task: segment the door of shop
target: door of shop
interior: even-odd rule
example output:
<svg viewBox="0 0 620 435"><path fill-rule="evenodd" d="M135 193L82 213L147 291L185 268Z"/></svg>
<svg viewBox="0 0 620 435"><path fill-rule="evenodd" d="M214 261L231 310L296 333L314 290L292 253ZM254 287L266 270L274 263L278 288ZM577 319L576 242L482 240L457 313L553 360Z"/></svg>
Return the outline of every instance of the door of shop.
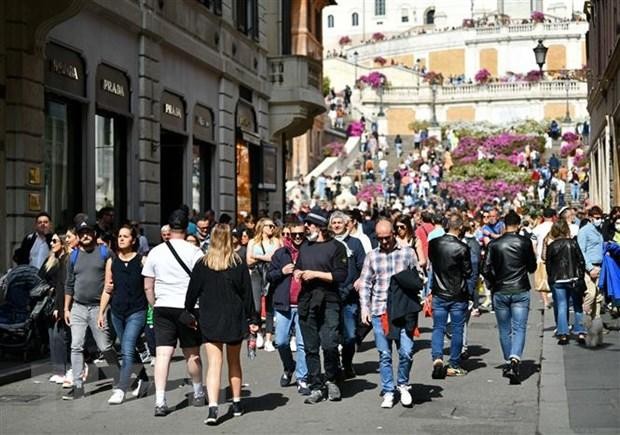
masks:
<svg viewBox="0 0 620 435"><path fill-rule="evenodd" d="M171 212L183 205L184 153L186 139L182 136L177 134L161 131L160 172L160 184L161 194L160 201L161 221L165 225Z"/></svg>

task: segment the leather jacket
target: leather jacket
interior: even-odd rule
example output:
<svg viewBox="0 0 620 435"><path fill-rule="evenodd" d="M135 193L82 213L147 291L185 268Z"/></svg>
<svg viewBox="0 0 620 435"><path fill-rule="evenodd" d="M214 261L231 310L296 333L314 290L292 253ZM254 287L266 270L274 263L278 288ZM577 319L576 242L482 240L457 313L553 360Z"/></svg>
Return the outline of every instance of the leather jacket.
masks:
<svg viewBox="0 0 620 435"><path fill-rule="evenodd" d="M458 300L462 301L467 300L469 295L468 291L467 282L472 273L471 256L469 247L455 236L450 234L446 234L442 236L434 239L429 242L429 259L432 265L433 274L432 289L432 294L446 300L453 301Z"/></svg>
<svg viewBox="0 0 620 435"><path fill-rule="evenodd" d="M515 293L529 291L531 287L528 273L534 273L537 266L536 254L535 254L531 240L514 232L508 232L499 238L492 241L487 248L487 254L483 268L483 274L490 286L492 292Z"/></svg>
<svg viewBox="0 0 620 435"><path fill-rule="evenodd" d="M575 239L569 238L556 239L547 247L545 261L549 284L551 285L560 280L571 280L584 278L585 272L585 260L578 244Z"/></svg>

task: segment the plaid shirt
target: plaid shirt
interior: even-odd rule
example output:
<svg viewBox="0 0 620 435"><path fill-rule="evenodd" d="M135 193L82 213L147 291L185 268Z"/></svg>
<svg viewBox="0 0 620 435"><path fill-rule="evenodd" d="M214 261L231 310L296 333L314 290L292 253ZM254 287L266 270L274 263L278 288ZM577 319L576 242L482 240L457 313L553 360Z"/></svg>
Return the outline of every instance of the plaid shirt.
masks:
<svg viewBox="0 0 620 435"><path fill-rule="evenodd" d="M392 276L404 270L409 269L417 268L417 261L416 256L412 248L408 246L400 247L396 246L390 253L381 252L379 247L367 254L360 277L362 285L360 292L360 301L362 309L369 310L373 316L379 316L386 312L387 304L387 300L390 282Z"/></svg>

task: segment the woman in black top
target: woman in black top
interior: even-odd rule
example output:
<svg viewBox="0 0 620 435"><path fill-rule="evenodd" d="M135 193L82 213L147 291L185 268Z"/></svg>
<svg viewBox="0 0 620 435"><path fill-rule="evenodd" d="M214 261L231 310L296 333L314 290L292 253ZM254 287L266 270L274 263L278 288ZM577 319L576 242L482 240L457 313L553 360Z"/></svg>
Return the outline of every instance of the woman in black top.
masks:
<svg viewBox="0 0 620 435"><path fill-rule="evenodd" d="M39 276L47 282L52 288L52 293L54 296L54 307L48 330L49 335L50 357L53 373L49 380L51 383L62 384L71 375L66 372L71 368L70 357L70 329L64 320L62 314L64 310L64 291L66 276L66 266L69 252L64 233L54 233L51 239L51 249L48 258L39 271Z"/></svg>
<svg viewBox="0 0 620 435"><path fill-rule="evenodd" d="M217 224L212 231L210 247L203 260L196 263L192 272L185 303L186 310L192 312L196 302L199 298L199 324L208 361L207 378L207 389L209 401L209 412L205 424L216 424L217 420L221 372L223 360L223 344L227 345L226 353L230 386L233 398L233 414L239 417L243 412L240 402L242 375L240 360L241 343L249 330L253 333L258 332L258 318L253 301L252 288L248 267L234 251L233 247L230 227L225 224Z"/></svg>
<svg viewBox="0 0 620 435"><path fill-rule="evenodd" d="M148 377L142 363L137 360L135 351L136 343L144 328L146 319L147 302L144 289L144 280L142 275L143 257L137 253L138 241L138 235L136 229L129 225L123 225L118 233L117 240L118 251L117 256L109 259L106 264L106 282L101 297L98 320L99 327L103 329L105 322L106 310L109 304L111 308L111 317L112 323L121 344L122 364L118 383L107 403L112 404L119 404L123 402L129 383L134 364L139 364L138 384L132 394L138 398L146 393Z"/></svg>

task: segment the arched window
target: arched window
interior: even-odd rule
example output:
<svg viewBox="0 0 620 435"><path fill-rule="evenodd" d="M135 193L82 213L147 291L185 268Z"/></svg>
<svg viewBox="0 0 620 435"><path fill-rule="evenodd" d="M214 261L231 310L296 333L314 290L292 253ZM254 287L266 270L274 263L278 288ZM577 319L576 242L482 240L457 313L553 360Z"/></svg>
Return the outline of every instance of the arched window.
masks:
<svg viewBox="0 0 620 435"><path fill-rule="evenodd" d="M430 8L425 14L425 24L434 24L435 9L434 8Z"/></svg>
<svg viewBox="0 0 620 435"><path fill-rule="evenodd" d="M333 28L334 26L334 16L332 15L328 15L327 20L327 24L328 28Z"/></svg>
<svg viewBox="0 0 620 435"><path fill-rule="evenodd" d="M375 16L384 16L386 12L386 1L384 0L375 0Z"/></svg>
<svg viewBox="0 0 620 435"><path fill-rule="evenodd" d="M352 26L354 27L359 26L359 14L356 12L355 11L352 15Z"/></svg>
<svg viewBox="0 0 620 435"><path fill-rule="evenodd" d="M409 12L408 8L405 7L401 9L401 22L405 23L408 22L409 22Z"/></svg>

